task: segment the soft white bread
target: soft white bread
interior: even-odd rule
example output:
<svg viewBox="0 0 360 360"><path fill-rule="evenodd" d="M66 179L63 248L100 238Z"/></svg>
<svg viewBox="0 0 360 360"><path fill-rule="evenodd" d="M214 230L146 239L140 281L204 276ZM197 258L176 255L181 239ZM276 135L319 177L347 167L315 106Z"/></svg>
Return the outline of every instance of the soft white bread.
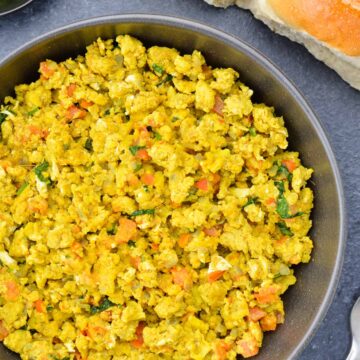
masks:
<svg viewBox="0 0 360 360"><path fill-rule="evenodd" d="M342 78L355 88L360 90L360 0L204 0L210 4L221 7L225 7L235 4L242 8L249 9L255 17L261 20L273 30L280 34L305 45L314 56L335 70Z"/></svg>

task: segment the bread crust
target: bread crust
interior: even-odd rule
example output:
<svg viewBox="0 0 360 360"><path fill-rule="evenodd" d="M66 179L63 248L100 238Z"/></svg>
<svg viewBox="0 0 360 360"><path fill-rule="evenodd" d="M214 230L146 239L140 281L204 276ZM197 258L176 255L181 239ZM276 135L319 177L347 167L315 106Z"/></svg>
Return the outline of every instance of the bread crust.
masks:
<svg viewBox="0 0 360 360"><path fill-rule="evenodd" d="M274 31L293 40L306 46L310 53L333 69L347 82L356 89L360 90L360 56L351 56L341 51L328 43L317 38L312 34L303 29L288 23L279 12L270 5L270 2L285 1L283 0L204 0L207 2L216 6L226 7L235 4L240 7L251 11L255 17L262 21ZM358 0L341 0L349 3L346 5L359 12L356 8ZM291 3L298 0L285 0ZM304 1L320 1L318 0L301 0ZM342 1L340 0L323 0L326 1ZM360 44L355 44L355 49L358 45L360 48ZM360 22L359 24L359 32L360 30Z"/></svg>

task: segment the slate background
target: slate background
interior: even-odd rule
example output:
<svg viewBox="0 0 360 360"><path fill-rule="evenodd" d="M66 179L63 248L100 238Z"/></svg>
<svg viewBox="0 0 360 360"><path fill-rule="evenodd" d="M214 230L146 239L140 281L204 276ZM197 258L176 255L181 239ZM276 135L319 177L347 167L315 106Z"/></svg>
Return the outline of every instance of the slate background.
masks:
<svg viewBox="0 0 360 360"><path fill-rule="evenodd" d="M300 357L301 360L344 360L350 344L349 316L352 305L360 294L360 236L359 232L360 218L360 93L350 87L334 72L311 56L305 48L271 32L268 28L254 18L247 12L234 7L226 9L216 9L199 0L35 0L30 5L12 14L0 18L0 61L8 54L27 41L48 31L75 21L103 15L137 12L173 15L198 20L230 33L248 42L272 60L299 88L312 106L327 130L337 158L343 178L347 203L348 221L348 240L343 271L334 301L325 319L311 342Z"/></svg>

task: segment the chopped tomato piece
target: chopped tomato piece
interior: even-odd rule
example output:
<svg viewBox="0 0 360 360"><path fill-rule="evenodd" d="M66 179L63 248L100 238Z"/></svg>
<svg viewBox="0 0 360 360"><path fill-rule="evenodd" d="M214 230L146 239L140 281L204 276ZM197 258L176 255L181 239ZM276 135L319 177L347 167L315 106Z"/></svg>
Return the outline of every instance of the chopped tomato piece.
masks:
<svg viewBox="0 0 360 360"><path fill-rule="evenodd" d="M258 307L254 307L249 309L250 313L249 315L249 319L254 322L258 321L264 317L265 317L267 313L263 310Z"/></svg>
<svg viewBox="0 0 360 360"><path fill-rule="evenodd" d="M13 301L17 299L20 294L20 290L18 284L14 281L10 280L10 281L5 282L6 290L6 296L7 300Z"/></svg>
<svg viewBox="0 0 360 360"><path fill-rule="evenodd" d="M215 104L212 110L214 112L220 116L221 116L222 118L223 114L224 103L219 94L216 94L215 99Z"/></svg>
<svg viewBox="0 0 360 360"><path fill-rule="evenodd" d="M40 63L40 72L43 76L45 79L49 79L55 72L55 69L54 69L50 67L48 62L46 61L44 61Z"/></svg>
<svg viewBox="0 0 360 360"><path fill-rule="evenodd" d="M254 356L258 354L259 350L259 348L256 341L254 339L250 339L248 340L241 340L237 342L238 346L239 352L242 356L246 358Z"/></svg>
<svg viewBox="0 0 360 360"><path fill-rule="evenodd" d="M155 243L153 243L152 242L151 247L154 251L158 251L159 249L159 244Z"/></svg>
<svg viewBox="0 0 360 360"><path fill-rule="evenodd" d="M118 243L126 243L133 238L134 238L137 232L137 226L135 221L122 217L124 218L120 218L119 223L119 225L115 238Z"/></svg>
<svg viewBox="0 0 360 360"><path fill-rule="evenodd" d="M215 351L216 357L217 360L226 360L228 351L232 348L232 345L228 343L227 344L224 340L220 340L216 345Z"/></svg>
<svg viewBox="0 0 360 360"><path fill-rule="evenodd" d="M221 270L217 271L211 272L208 274L208 281L211 282L209 283L214 282L221 278L225 272L226 271L219 271Z"/></svg>
<svg viewBox="0 0 360 360"><path fill-rule="evenodd" d="M136 336L137 338L135 340L131 341L131 345L136 348L141 348L144 342L143 335L143 331L146 325L144 322L139 322L139 323L136 329Z"/></svg>
<svg viewBox="0 0 360 360"><path fill-rule="evenodd" d="M204 191L208 191L208 180L206 179L201 179L195 183L195 187L199 189L200 190Z"/></svg>
<svg viewBox="0 0 360 360"><path fill-rule="evenodd" d="M214 227L210 228L204 228L203 230L205 234L211 237L215 237L219 236L220 232L219 230Z"/></svg>
<svg viewBox="0 0 360 360"><path fill-rule="evenodd" d="M130 262L133 267L137 269L138 269L139 266L141 262L141 258L138 256L134 257L130 257Z"/></svg>
<svg viewBox="0 0 360 360"><path fill-rule="evenodd" d="M187 269L185 268L173 268L171 271L173 278L173 282L178 285L182 287L183 289L188 290L192 285L192 279L191 275Z"/></svg>
<svg viewBox="0 0 360 360"><path fill-rule="evenodd" d="M277 319L275 314L271 313L269 314L268 314L260 320L260 324L263 331L273 331L276 329L277 325Z"/></svg>
<svg viewBox="0 0 360 360"><path fill-rule="evenodd" d="M99 326L93 326L90 324L88 324L88 333L91 338L95 338L97 335L100 336L104 336L106 333L108 331L104 328Z"/></svg>
<svg viewBox="0 0 360 360"><path fill-rule="evenodd" d="M289 171L290 172L292 173L297 167L297 166L296 162L292 159L286 159L282 161L282 165L286 166L286 167Z"/></svg>
<svg viewBox="0 0 360 360"><path fill-rule="evenodd" d="M278 289L274 286L272 286L265 288L261 288L258 293L254 294L255 299L261 304L266 304L274 302L278 299L277 290Z"/></svg>
<svg viewBox="0 0 360 360"><path fill-rule="evenodd" d="M5 327L2 320L0 320L0 341L3 341L9 334L8 330Z"/></svg>
<svg viewBox="0 0 360 360"><path fill-rule="evenodd" d="M10 167L12 165L10 161L6 160L0 160L0 166L6 171L8 167Z"/></svg>
<svg viewBox="0 0 360 360"><path fill-rule="evenodd" d="M135 174L131 173L129 175L128 173L127 180L128 182L131 186L136 187L138 186L140 182L138 178Z"/></svg>
<svg viewBox="0 0 360 360"><path fill-rule="evenodd" d="M149 173L146 173L141 176L141 178L142 182L146 185L153 185L155 181L155 179L154 175Z"/></svg>
<svg viewBox="0 0 360 360"><path fill-rule="evenodd" d="M94 103L90 101L84 100L84 99L80 101L80 105L81 107L86 109L91 106L95 104Z"/></svg>
<svg viewBox="0 0 360 360"><path fill-rule="evenodd" d="M48 203L46 199L41 198L39 199L32 199L32 200L28 202L28 209L32 212L39 213L43 215L46 214L46 213L48 209Z"/></svg>
<svg viewBox="0 0 360 360"><path fill-rule="evenodd" d="M66 118L69 120L83 118L86 116L86 111L77 107L76 105L72 105L67 109L66 114Z"/></svg>
<svg viewBox="0 0 360 360"><path fill-rule="evenodd" d="M20 293L20 290L18 284L14 281L10 280L5 283L7 290L6 295L8 300L16 300L18 297Z"/></svg>
<svg viewBox="0 0 360 360"><path fill-rule="evenodd" d="M38 127L33 125L29 125L28 128L31 134L33 135L37 135L41 138L45 138L49 135L49 131L45 129L42 129Z"/></svg>
<svg viewBox="0 0 360 360"><path fill-rule="evenodd" d="M270 206L275 206L276 204L276 200L274 198L270 198L266 200L266 204Z"/></svg>
<svg viewBox="0 0 360 360"><path fill-rule="evenodd" d="M178 243L181 248L185 248L189 242L191 238L191 234L189 233L183 233L185 234L181 234L178 240Z"/></svg>
<svg viewBox="0 0 360 360"><path fill-rule="evenodd" d="M72 97L76 89L76 84L73 83L71 84L66 88L66 92L68 97Z"/></svg>
<svg viewBox="0 0 360 360"><path fill-rule="evenodd" d="M45 312L45 309L43 300L36 300L33 305L35 308L37 312L41 313Z"/></svg>
<svg viewBox="0 0 360 360"><path fill-rule="evenodd" d="M141 149L137 151L136 156L137 158L142 160L147 161L151 159L151 157L148 153L147 150L143 149Z"/></svg>

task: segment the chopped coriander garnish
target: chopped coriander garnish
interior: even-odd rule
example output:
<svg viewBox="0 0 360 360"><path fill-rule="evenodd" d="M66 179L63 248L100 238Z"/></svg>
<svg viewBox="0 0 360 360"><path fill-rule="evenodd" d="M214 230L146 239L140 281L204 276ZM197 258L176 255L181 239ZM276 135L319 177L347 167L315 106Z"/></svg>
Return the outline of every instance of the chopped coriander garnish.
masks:
<svg viewBox="0 0 360 360"><path fill-rule="evenodd" d="M175 122L180 119L179 117L175 116L173 116L171 120L173 122Z"/></svg>
<svg viewBox="0 0 360 360"><path fill-rule="evenodd" d="M129 247L136 247L136 245L135 241L131 240L129 240L127 244L128 244Z"/></svg>
<svg viewBox="0 0 360 360"><path fill-rule="evenodd" d="M138 163L135 165L134 172L137 172L144 166L140 163Z"/></svg>
<svg viewBox="0 0 360 360"><path fill-rule="evenodd" d="M1 112L0 115L0 140L2 136L1 129L1 124L5 121L8 116L8 114Z"/></svg>
<svg viewBox="0 0 360 360"><path fill-rule="evenodd" d="M249 132L250 136L255 137L257 134L256 129L254 127L250 127L249 130Z"/></svg>
<svg viewBox="0 0 360 360"><path fill-rule="evenodd" d="M168 82L172 81L173 77L172 75L168 74L167 74L165 78L160 81L156 86L158 87Z"/></svg>
<svg viewBox="0 0 360 360"><path fill-rule="evenodd" d="M115 222L111 227L107 229L107 234L110 235L115 235L117 231L117 226Z"/></svg>
<svg viewBox="0 0 360 360"><path fill-rule="evenodd" d="M134 217L137 216L148 214L150 215L154 215L155 211L155 209L139 209L141 210L137 210L130 214L130 216Z"/></svg>
<svg viewBox="0 0 360 360"><path fill-rule="evenodd" d="M110 109L106 109L108 110L105 110L104 115L110 115Z"/></svg>
<svg viewBox="0 0 360 360"><path fill-rule="evenodd" d="M148 185L144 185L143 187L145 192L149 192L149 188Z"/></svg>
<svg viewBox="0 0 360 360"><path fill-rule="evenodd" d="M84 146L86 150L88 150L90 152L94 151L93 150L93 140L91 138L87 138L87 139Z"/></svg>
<svg viewBox="0 0 360 360"><path fill-rule="evenodd" d="M45 178L43 174L41 174L49 168L49 164L45 159L45 161L34 168L34 171L39 180L46 183L48 185L52 184L51 183L51 179L48 177L49 178Z"/></svg>
<svg viewBox="0 0 360 360"><path fill-rule="evenodd" d="M277 187L279 191L279 195L277 201L277 205L276 210L280 217L284 219L288 219L303 215L303 212L297 212L296 214L292 215L290 213L289 205L284 195L285 190L284 183L283 181L275 181L274 183L276 187Z"/></svg>
<svg viewBox="0 0 360 360"><path fill-rule="evenodd" d="M285 191L284 182L282 181L275 181L274 183L277 188L279 191L280 195L284 195L283 194Z"/></svg>
<svg viewBox="0 0 360 360"><path fill-rule="evenodd" d="M40 108L38 107L36 107L34 108L26 114L30 115L28 116L33 116L36 112L40 110Z"/></svg>
<svg viewBox="0 0 360 360"><path fill-rule="evenodd" d="M137 152L141 149L145 148L145 146L133 145L134 146L130 146L129 149L131 153L131 154L135 156Z"/></svg>
<svg viewBox="0 0 360 360"><path fill-rule="evenodd" d="M278 169L276 175L276 176L280 176L287 179L290 184L292 180L292 175L289 171L286 166L282 165L283 164L279 165L277 163Z"/></svg>
<svg viewBox="0 0 360 360"><path fill-rule="evenodd" d="M160 65L154 63L153 65L152 63L152 69L153 69L155 73L162 75L164 72L163 66L162 68Z"/></svg>
<svg viewBox="0 0 360 360"><path fill-rule="evenodd" d="M53 306L49 305L48 304L46 308L47 312L53 311L52 310L55 308Z"/></svg>
<svg viewBox="0 0 360 360"><path fill-rule="evenodd" d="M277 225L277 226L283 235L289 236L293 236L293 234L289 227L283 222L279 222L275 224Z"/></svg>
<svg viewBox="0 0 360 360"><path fill-rule="evenodd" d="M243 205L243 209L248 206L252 204L256 204L258 200L258 197L252 197L254 198L249 198L249 199L245 205Z"/></svg>
<svg viewBox="0 0 360 360"><path fill-rule="evenodd" d="M21 195L22 192L27 188L29 184L28 182L24 182L18 189L16 193L17 196Z"/></svg>
<svg viewBox="0 0 360 360"><path fill-rule="evenodd" d="M162 137L158 132L154 132L154 138L157 140L161 140L162 138Z"/></svg>
<svg viewBox="0 0 360 360"><path fill-rule="evenodd" d="M111 307L116 306L116 304L112 302L106 297L99 305L100 306L92 306L90 307L90 311L91 315L94 315L102 312L110 308Z"/></svg>
<svg viewBox="0 0 360 360"><path fill-rule="evenodd" d="M0 125L5 121L8 116L8 114L1 112L0 113Z"/></svg>
<svg viewBox="0 0 360 360"><path fill-rule="evenodd" d="M28 329L27 324L19 328L19 330L27 330Z"/></svg>

